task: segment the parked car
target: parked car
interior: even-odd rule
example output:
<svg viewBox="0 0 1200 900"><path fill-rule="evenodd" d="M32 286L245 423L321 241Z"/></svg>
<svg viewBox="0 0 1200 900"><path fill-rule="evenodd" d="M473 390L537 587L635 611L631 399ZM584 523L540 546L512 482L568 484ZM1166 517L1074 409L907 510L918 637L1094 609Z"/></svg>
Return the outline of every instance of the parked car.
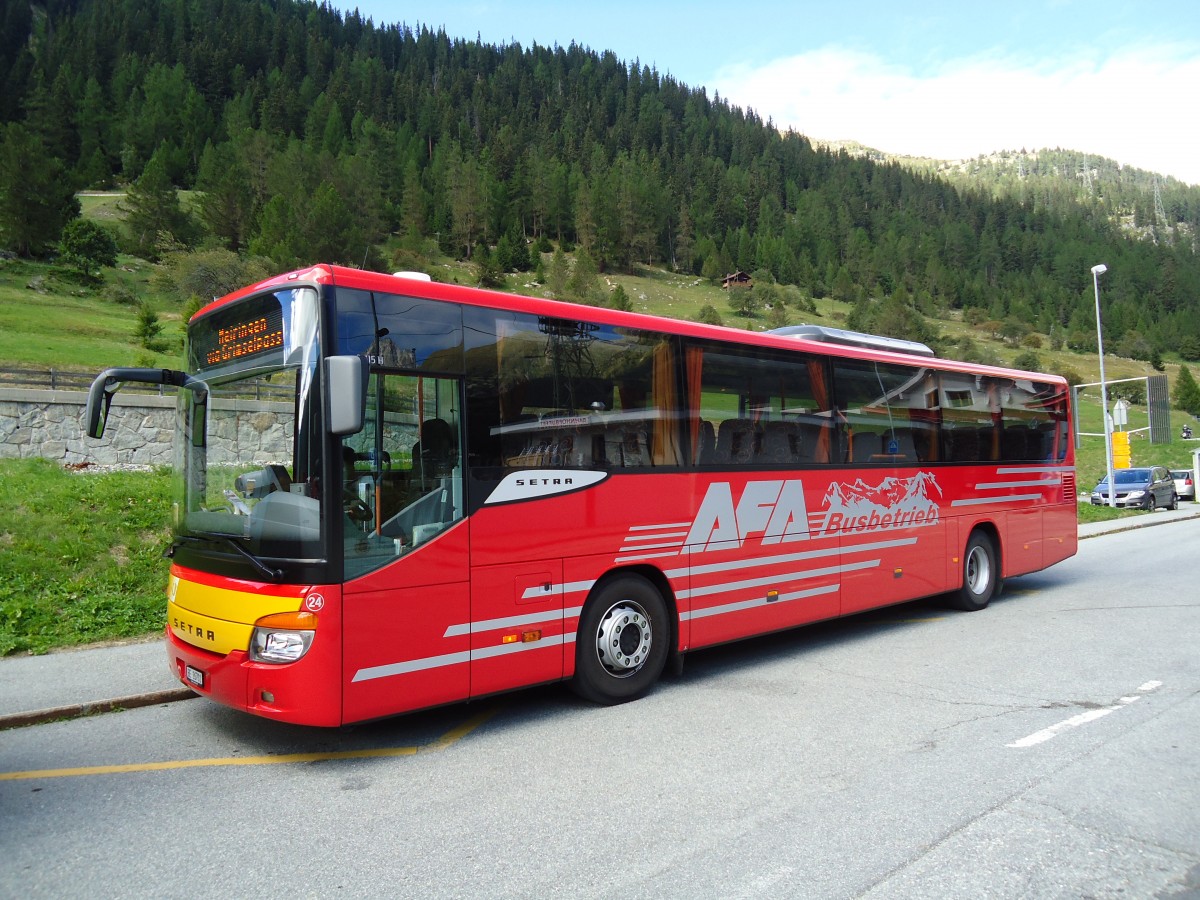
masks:
<svg viewBox="0 0 1200 900"><path fill-rule="evenodd" d="M1174 482L1177 495L1180 500L1188 500L1195 501L1196 497L1195 492L1195 485L1193 475L1193 471L1189 469L1179 469L1170 471Z"/></svg>
<svg viewBox="0 0 1200 900"><path fill-rule="evenodd" d="M1114 488L1115 506L1123 508L1140 508L1151 510L1160 507L1176 509L1179 503L1174 480L1169 470L1160 466L1119 469L1114 474ZM1091 493L1091 503L1095 505L1108 505L1108 480L1106 475Z"/></svg>

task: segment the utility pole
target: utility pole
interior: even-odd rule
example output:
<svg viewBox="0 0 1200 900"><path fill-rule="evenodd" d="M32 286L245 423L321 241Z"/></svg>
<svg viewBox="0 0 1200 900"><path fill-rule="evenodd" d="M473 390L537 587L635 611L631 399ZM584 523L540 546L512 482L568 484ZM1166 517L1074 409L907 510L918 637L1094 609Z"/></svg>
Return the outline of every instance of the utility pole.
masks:
<svg viewBox="0 0 1200 900"><path fill-rule="evenodd" d="M1154 204L1156 223L1159 228L1165 229L1169 227L1161 196L1161 187L1160 180L1157 176L1154 181Z"/></svg>

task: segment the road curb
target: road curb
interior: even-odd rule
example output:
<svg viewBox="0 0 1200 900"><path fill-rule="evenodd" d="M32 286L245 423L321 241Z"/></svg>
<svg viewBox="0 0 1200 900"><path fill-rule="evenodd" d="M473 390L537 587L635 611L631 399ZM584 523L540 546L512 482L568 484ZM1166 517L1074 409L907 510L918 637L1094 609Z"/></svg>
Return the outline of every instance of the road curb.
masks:
<svg viewBox="0 0 1200 900"><path fill-rule="evenodd" d="M77 718L85 716L172 702L194 698L200 695L187 688L178 688L139 694L113 699L88 702L32 711L0 715L0 731L47 723L53 721Z"/></svg>
<svg viewBox="0 0 1200 900"><path fill-rule="evenodd" d="M1102 536L1126 532L1151 527L1155 527L1200 518L1200 511L1188 515L1170 518L1164 518L1158 521L1144 521L1140 519L1131 520L1130 525L1112 527L1089 534L1078 534L1078 540L1084 540Z"/></svg>

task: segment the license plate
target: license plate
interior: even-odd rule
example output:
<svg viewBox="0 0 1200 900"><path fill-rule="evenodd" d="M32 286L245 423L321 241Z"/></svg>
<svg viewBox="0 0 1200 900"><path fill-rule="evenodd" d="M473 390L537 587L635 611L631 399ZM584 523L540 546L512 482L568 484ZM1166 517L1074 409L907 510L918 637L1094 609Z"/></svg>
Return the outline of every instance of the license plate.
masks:
<svg viewBox="0 0 1200 900"><path fill-rule="evenodd" d="M204 687L205 673L201 670L188 664L185 668L185 677L189 684L199 687Z"/></svg>

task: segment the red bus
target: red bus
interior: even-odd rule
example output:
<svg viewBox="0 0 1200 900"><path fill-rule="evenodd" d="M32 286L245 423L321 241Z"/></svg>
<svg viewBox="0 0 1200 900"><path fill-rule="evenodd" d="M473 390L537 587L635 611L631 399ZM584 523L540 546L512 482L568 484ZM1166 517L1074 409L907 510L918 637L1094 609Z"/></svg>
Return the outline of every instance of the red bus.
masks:
<svg viewBox="0 0 1200 900"><path fill-rule="evenodd" d="M97 377L89 397L88 432L99 437L122 381L165 383L179 387L178 494L168 592L166 654L182 682L215 701L275 720L332 727L563 679L590 700L609 704L638 697L690 650L943 593L960 609L983 609L1009 576L1040 570L1076 552L1076 498L1069 391L1060 377L939 360L925 346L816 327L757 333L440 284L421 277L316 265L247 288L206 306L189 323L185 370L111 369Z"/></svg>

